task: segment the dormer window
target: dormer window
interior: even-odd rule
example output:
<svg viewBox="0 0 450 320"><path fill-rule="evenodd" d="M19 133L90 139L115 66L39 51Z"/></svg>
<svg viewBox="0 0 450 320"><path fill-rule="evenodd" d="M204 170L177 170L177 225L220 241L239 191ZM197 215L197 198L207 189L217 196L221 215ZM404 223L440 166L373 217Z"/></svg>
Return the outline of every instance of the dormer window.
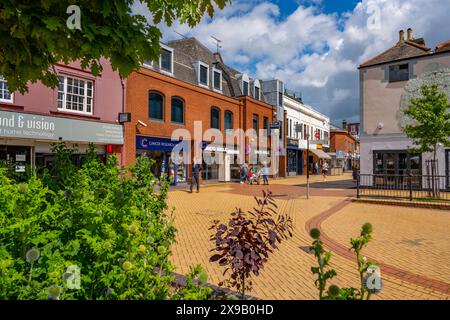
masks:
<svg viewBox="0 0 450 320"><path fill-rule="evenodd" d="M208 67L204 66L205 65L200 65L200 77L199 81L201 84L208 85Z"/></svg>
<svg viewBox="0 0 450 320"><path fill-rule="evenodd" d="M249 83L247 81L243 81L243 95L247 96L248 94L249 96Z"/></svg>
<svg viewBox="0 0 450 320"><path fill-rule="evenodd" d="M167 46L163 45L161 45L161 54L159 63L160 71L164 73L169 73L167 74L173 75L173 67L174 63L173 58L173 49Z"/></svg>
<svg viewBox="0 0 450 320"><path fill-rule="evenodd" d="M258 80L255 80L254 83L254 99L259 100L261 99L260 92L260 84Z"/></svg>
<svg viewBox="0 0 450 320"><path fill-rule="evenodd" d="M209 88L209 65L200 61L198 61L197 65L196 63L197 78L199 79L197 79L200 86L207 87Z"/></svg>
<svg viewBox="0 0 450 320"><path fill-rule="evenodd" d="M249 84L250 80L247 74L243 74L240 81L241 81L241 89L242 95L247 96L249 95Z"/></svg>
<svg viewBox="0 0 450 320"><path fill-rule="evenodd" d="M222 92L222 73L220 70L213 68L213 86L214 90Z"/></svg>

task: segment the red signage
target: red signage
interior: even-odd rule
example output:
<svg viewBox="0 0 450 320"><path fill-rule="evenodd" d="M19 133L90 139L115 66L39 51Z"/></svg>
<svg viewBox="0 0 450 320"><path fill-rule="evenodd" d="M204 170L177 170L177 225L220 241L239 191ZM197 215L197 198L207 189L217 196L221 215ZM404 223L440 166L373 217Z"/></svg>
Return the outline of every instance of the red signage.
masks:
<svg viewBox="0 0 450 320"><path fill-rule="evenodd" d="M106 151L107 153L112 154L113 152L114 146L110 144L106 145Z"/></svg>
<svg viewBox="0 0 450 320"><path fill-rule="evenodd" d="M320 138L320 133L318 132L315 133L315 137L318 141Z"/></svg>

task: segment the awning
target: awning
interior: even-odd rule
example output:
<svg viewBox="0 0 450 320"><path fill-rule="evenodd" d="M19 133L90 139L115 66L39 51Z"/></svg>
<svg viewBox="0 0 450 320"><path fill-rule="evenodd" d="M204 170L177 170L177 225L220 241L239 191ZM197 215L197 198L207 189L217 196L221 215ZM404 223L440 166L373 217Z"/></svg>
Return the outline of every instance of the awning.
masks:
<svg viewBox="0 0 450 320"><path fill-rule="evenodd" d="M311 152L314 154L320 158L318 159L331 159L331 156L326 153L322 150L318 149L310 149L310 153Z"/></svg>

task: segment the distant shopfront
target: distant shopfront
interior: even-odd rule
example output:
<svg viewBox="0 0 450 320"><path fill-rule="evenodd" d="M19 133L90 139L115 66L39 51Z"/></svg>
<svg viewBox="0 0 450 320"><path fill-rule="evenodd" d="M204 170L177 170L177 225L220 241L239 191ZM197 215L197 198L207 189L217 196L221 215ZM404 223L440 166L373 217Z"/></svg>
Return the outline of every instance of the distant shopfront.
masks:
<svg viewBox="0 0 450 320"><path fill-rule="evenodd" d="M120 149L123 144L123 130L121 125L112 124L94 121L88 121L59 117L36 115L37 114L4 111L0 111L0 161L4 161L15 164L16 172L24 172L26 166L39 167L50 167L54 161L54 156L52 153L52 144L59 142L65 142L75 147L78 151L72 160L76 163L81 163L82 155L86 150L90 142L97 148L97 152L101 155L106 153L106 146L110 145L112 150Z"/></svg>
<svg viewBox="0 0 450 320"><path fill-rule="evenodd" d="M303 165L304 167L303 160L303 149L299 148L299 140L297 139L287 138L287 172L288 176L295 176L303 174Z"/></svg>
<svg viewBox="0 0 450 320"><path fill-rule="evenodd" d="M137 158L141 155L146 155L155 161L151 169L152 173L157 177L161 177L161 175L166 175L174 178L174 184L187 182L188 176L188 162L190 142L176 141L166 138L147 136L136 136L136 142ZM176 145L180 148L178 153L173 152ZM173 158L177 156L177 160Z"/></svg>
<svg viewBox="0 0 450 320"><path fill-rule="evenodd" d="M205 141L202 143L203 155L203 163L202 180L207 181L218 181L222 182L237 181L240 179L240 165L239 161L240 149L238 146L223 146L211 144Z"/></svg>

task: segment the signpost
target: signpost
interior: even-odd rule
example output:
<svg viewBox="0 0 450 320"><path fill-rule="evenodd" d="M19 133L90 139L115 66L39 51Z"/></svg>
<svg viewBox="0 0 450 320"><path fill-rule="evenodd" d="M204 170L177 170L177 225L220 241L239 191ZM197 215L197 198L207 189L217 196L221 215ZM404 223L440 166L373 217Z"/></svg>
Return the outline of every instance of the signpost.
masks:
<svg viewBox="0 0 450 320"><path fill-rule="evenodd" d="M309 167L309 145L310 139L309 134L306 135L307 145L307 199L309 199L309 178L310 174Z"/></svg>

